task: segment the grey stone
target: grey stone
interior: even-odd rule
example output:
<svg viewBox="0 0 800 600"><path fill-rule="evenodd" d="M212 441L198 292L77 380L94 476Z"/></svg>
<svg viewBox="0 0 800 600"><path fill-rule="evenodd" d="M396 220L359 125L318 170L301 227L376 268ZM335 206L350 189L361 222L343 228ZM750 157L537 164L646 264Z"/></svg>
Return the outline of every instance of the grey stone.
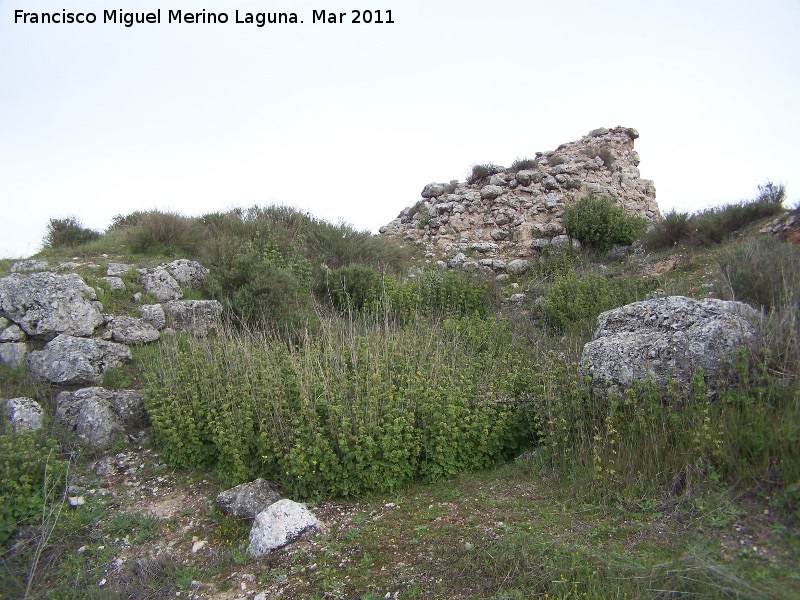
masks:
<svg viewBox="0 0 800 600"><path fill-rule="evenodd" d="M267 554L272 550L282 547L298 539L305 533L318 528L318 522L316 518L305 506L283 498L257 515L250 533L248 551L255 559Z"/></svg>
<svg viewBox="0 0 800 600"><path fill-rule="evenodd" d="M139 309L142 319L152 325L155 329L160 330L166 326L166 317L162 304L153 304L151 305L142 305Z"/></svg>
<svg viewBox="0 0 800 600"><path fill-rule="evenodd" d="M518 182L524 186L528 186L532 182L532 178L536 172L532 170L521 170L516 173L515 177Z"/></svg>
<svg viewBox="0 0 800 600"><path fill-rule="evenodd" d="M160 302L165 302L182 298L183 293L178 283L164 267L157 267L151 270L143 269L139 270L141 284L146 292L152 294Z"/></svg>
<svg viewBox="0 0 800 600"><path fill-rule="evenodd" d="M550 241L546 238L537 238L531 241L531 245L532 249L537 250L542 250L550 245Z"/></svg>
<svg viewBox="0 0 800 600"><path fill-rule="evenodd" d="M12 367L18 366L24 362L28 351L27 343L21 342L0 343L0 364Z"/></svg>
<svg viewBox="0 0 800 600"><path fill-rule="evenodd" d="M26 336L19 326L15 325L11 325L1 330L0 333L0 343L15 342L21 342L26 340Z"/></svg>
<svg viewBox="0 0 800 600"><path fill-rule="evenodd" d="M121 263L109 263L107 270L106 275L110 277L117 277L127 272L133 268L133 266L129 264Z"/></svg>
<svg viewBox="0 0 800 600"><path fill-rule="evenodd" d="M100 387L90 387L71 392L61 392L56 398L55 421L64 423L73 430L79 440L93 448L100 449L108 447L117 435L125 433L126 429L137 430L147 419L141 394L134 391L113 391Z"/></svg>
<svg viewBox="0 0 800 600"><path fill-rule="evenodd" d="M478 252L485 253L497 250L499 246L495 243L489 242L478 242L470 244L470 249Z"/></svg>
<svg viewBox="0 0 800 600"><path fill-rule="evenodd" d="M528 260L523 259L514 259L508 263L507 267L507 271L512 274L517 276L522 275L528 270L530 265Z"/></svg>
<svg viewBox="0 0 800 600"><path fill-rule="evenodd" d="M489 185L497 186L501 187L507 185L506 177L502 174L495 174L490 177Z"/></svg>
<svg viewBox="0 0 800 600"><path fill-rule="evenodd" d="M52 383L63 385L75 385L100 382L106 370L131 360L131 350L125 345L99 340L75 337L63 334L47 343L43 350L31 352L28 356L28 368L35 375Z"/></svg>
<svg viewBox="0 0 800 600"><path fill-rule="evenodd" d="M49 267L49 263L45 260L24 260L12 264L10 268L10 273L23 273L37 271L46 271Z"/></svg>
<svg viewBox="0 0 800 600"><path fill-rule="evenodd" d="M481 266L487 267L493 271L502 272L506 270L506 262L500 259L492 258L486 258L478 261Z"/></svg>
<svg viewBox="0 0 800 600"><path fill-rule="evenodd" d="M508 231L500 229L495 229L490 232L490 236L493 240L497 241L501 241L509 239L510 235Z"/></svg>
<svg viewBox="0 0 800 600"><path fill-rule="evenodd" d="M220 493L215 500L219 509L223 514L239 518L254 519L260 513L280 499L280 494L275 486L263 479L259 478L249 483L245 483Z"/></svg>
<svg viewBox="0 0 800 600"><path fill-rule="evenodd" d="M124 291L126 288L125 284L120 277L112 276L108 276L106 277L101 277L100 280L106 283L110 291L120 290Z"/></svg>
<svg viewBox="0 0 800 600"><path fill-rule="evenodd" d="M558 183L555 177L551 176L547 176L543 182L544 187L549 190L558 189Z"/></svg>
<svg viewBox="0 0 800 600"><path fill-rule="evenodd" d="M186 259L178 259L163 266L183 288L191 290L196 290L201 288L209 271L198 262Z"/></svg>
<svg viewBox="0 0 800 600"><path fill-rule="evenodd" d="M521 306L524 302L527 296L523 293L517 293L510 296L506 301L511 304L516 304L514 305Z"/></svg>
<svg viewBox="0 0 800 600"><path fill-rule="evenodd" d="M625 389L633 382L652 378L658 386L666 387L672 379L683 389L688 389L696 369L703 368L710 391L714 389L719 378L725 376L732 363L734 350L746 346L758 331L754 323L760 314L747 304L713 299L699 300L678 296L673 296L634 303L602 313L598 318L594 340L584 346L580 364L581 374L590 376L595 387L601 391L608 388Z"/></svg>
<svg viewBox="0 0 800 600"><path fill-rule="evenodd" d="M588 137L599 137L608 134L609 132L608 128L602 127L593 130L589 132Z"/></svg>
<svg viewBox="0 0 800 600"><path fill-rule="evenodd" d="M97 299L95 291L77 274L57 275L47 272L40 272L29 276L13 275L0 279L0 309L6 317L18 324L24 332L30 336L45 339L51 339L62 333L80 336L90 336L95 328L103 323L101 312L93 302Z"/></svg>
<svg viewBox="0 0 800 600"><path fill-rule="evenodd" d="M19 433L25 431L33 431L41 429L43 413L42 407L33 399L25 397L20 397L7 400L3 403L3 414L6 419L10 421L13 433Z"/></svg>
<svg viewBox="0 0 800 600"><path fill-rule="evenodd" d="M174 300L163 304L168 325L177 331L182 331L197 336L206 336L209 330L218 327L223 306L216 300Z"/></svg>
<svg viewBox="0 0 800 600"><path fill-rule="evenodd" d="M113 319L112 330L112 339L116 342L133 345L140 345L149 343L159 340L159 335L158 330L150 323L142 319L125 316L118 316Z"/></svg>
<svg viewBox="0 0 800 600"><path fill-rule="evenodd" d="M421 192L421 196L424 198L432 198L437 197L441 195L445 192L445 187L443 184L434 182L426 185Z"/></svg>
<svg viewBox="0 0 800 600"><path fill-rule="evenodd" d="M485 185L480 189L481 198L490 200L499 197L503 192L503 188L499 186L495 185Z"/></svg>
<svg viewBox="0 0 800 600"><path fill-rule="evenodd" d="M548 194L545 200L545 207L548 209L555 208L558 204L562 197L557 194Z"/></svg>
<svg viewBox="0 0 800 600"><path fill-rule="evenodd" d="M447 266L451 268L458 268L466 261L466 257L464 253L459 252L448 261Z"/></svg>

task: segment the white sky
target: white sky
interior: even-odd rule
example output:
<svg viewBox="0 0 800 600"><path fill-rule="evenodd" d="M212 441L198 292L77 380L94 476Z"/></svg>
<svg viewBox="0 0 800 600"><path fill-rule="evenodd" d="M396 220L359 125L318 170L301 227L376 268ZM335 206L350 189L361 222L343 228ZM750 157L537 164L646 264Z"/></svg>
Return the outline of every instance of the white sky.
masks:
<svg viewBox="0 0 800 600"><path fill-rule="evenodd" d="M38 250L49 218L74 215L86 226L104 230L113 215L157 207L194 215L239 206L277 202L293 205L334 222L340 219L373 232L415 201L426 182L464 179L471 164L487 162L502 164L578 139L596 127L622 125L638 129L642 176L655 181L660 209L692 210L749 197L768 179L787 185L791 205L800 195L800 0L733 1L435 0L385 0L381 2L278 0L57 0L0 0L0 257L26 256ZM366 7L391 9L395 25L311 24L312 9L347 10ZM96 25L14 25L14 11L94 11L100 16ZM258 27L233 23L235 11L295 11L305 24ZM228 25L166 24L167 9L203 10L228 12ZM102 24L103 8L133 11L163 10L161 25Z"/></svg>

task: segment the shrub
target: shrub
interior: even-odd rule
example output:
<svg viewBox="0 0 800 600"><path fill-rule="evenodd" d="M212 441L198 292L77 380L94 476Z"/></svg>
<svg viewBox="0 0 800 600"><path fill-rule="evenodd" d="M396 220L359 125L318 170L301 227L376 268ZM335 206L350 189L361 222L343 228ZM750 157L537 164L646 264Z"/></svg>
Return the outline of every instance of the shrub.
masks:
<svg viewBox="0 0 800 600"><path fill-rule="evenodd" d="M675 246L687 239L691 231L690 226L688 213L680 213L673 210L665 215L663 219L655 224L650 231L645 234L643 241L650 249L667 248Z"/></svg>
<svg viewBox="0 0 800 600"><path fill-rule="evenodd" d="M547 323L558 331L577 330L584 328L593 329L597 317L601 312L643 299L646 294L658 287L658 280L654 278L624 277L610 280L595 272L590 272L580 275L570 272L555 279L545 293L542 311Z"/></svg>
<svg viewBox="0 0 800 600"><path fill-rule="evenodd" d="M599 156L603 161L605 167L611 169L615 163L616 158L612 150L606 145L598 147L590 146L581 151L586 156L593 159Z"/></svg>
<svg viewBox="0 0 800 600"><path fill-rule="evenodd" d="M374 306L376 301L381 296L381 276L369 267L358 265L349 265L330 272L327 277L326 287L328 296L333 306L339 310L360 310Z"/></svg>
<svg viewBox="0 0 800 600"><path fill-rule="evenodd" d="M790 244L768 235L762 235L718 254L716 258L720 276L716 285L716 292L723 298L744 301L768 311L783 307L800 307L800 252Z"/></svg>
<svg viewBox="0 0 800 600"><path fill-rule="evenodd" d="M473 165L467 179L467 184L475 184L484 179L496 173L500 172L501 168L491 163L487 163L485 164L479 164Z"/></svg>
<svg viewBox="0 0 800 600"><path fill-rule="evenodd" d="M391 491L416 478L432 482L468 469L483 469L517 452L529 437L525 411L501 401L524 393L532 376L525 352L511 346L511 329L502 323L474 320L416 321L398 329L388 327L378 319L327 322L319 337L302 339L295 347L256 332L229 333L212 340L178 339L175 345L162 344L160 358L148 368L148 408L155 436L162 445L166 461L179 467L216 467L226 483L238 483L260 476L278 481L292 497L348 496Z"/></svg>
<svg viewBox="0 0 800 600"><path fill-rule="evenodd" d="M97 231L83 227L76 217L71 216L63 219L50 219L47 228L43 241L44 248L73 248L97 239L102 235Z"/></svg>
<svg viewBox="0 0 800 600"><path fill-rule="evenodd" d="M569 236L580 241L585 246L603 251L609 250L615 243L624 244L630 244L645 231L648 221L644 218L626 214L624 208L613 204L609 198L590 195L580 199L576 205L567 207L564 214L564 224Z"/></svg>
<svg viewBox="0 0 800 600"><path fill-rule="evenodd" d="M567 161L566 160L563 156L559 155L554 155L550 157L549 156L548 162L549 166L553 167L556 166L563 164Z"/></svg>
<svg viewBox="0 0 800 600"><path fill-rule="evenodd" d="M522 170L533 170L538 168L539 164L537 159L531 159L526 157L524 158L518 158L514 160L508 171L515 173Z"/></svg>
<svg viewBox="0 0 800 600"><path fill-rule="evenodd" d="M124 238L131 251L141 254L154 255L175 255L196 256L203 241L202 231L197 220L175 213L153 210L140 213L129 221L134 224L126 227Z"/></svg>
<svg viewBox="0 0 800 600"><path fill-rule="evenodd" d="M14 532L22 526L31 524L41 517L44 507L56 500L57 492L65 490L65 475L67 471L67 463L57 458L58 446L55 442L46 440L37 432L28 432L13 434L9 431L10 427L6 424L5 431L0 433L0 546L5 545Z"/></svg>

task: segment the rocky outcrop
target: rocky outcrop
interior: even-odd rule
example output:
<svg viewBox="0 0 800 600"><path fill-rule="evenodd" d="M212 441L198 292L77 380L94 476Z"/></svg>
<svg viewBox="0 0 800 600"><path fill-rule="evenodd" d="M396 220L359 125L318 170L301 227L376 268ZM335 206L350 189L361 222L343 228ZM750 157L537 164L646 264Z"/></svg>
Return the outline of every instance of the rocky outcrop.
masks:
<svg viewBox="0 0 800 600"><path fill-rule="evenodd" d="M77 274L57 275L46 271L26 276L16 274L0 279L0 310L4 316L15 323L29 336L49 340L62 333L78 336L90 336L96 328L104 322L95 291Z"/></svg>
<svg viewBox="0 0 800 600"><path fill-rule="evenodd" d="M114 437L127 431L136 431L147 419L141 394L134 391L112 391L99 387L90 387L71 392L61 392L56 398L56 409L55 418L57 422L62 422L72 429L80 440L92 448L101 449L108 447L113 441Z"/></svg>
<svg viewBox="0 0 800 600"><path fill-rule="evenodd" d="M239 518L253 519L271 505L280 500L280 495L277 489L270 483L260 478L248 483L245 483L220 493L216 499L217 506L223 514Z"/></svg>
<svg viewBox="0 0 800 600"><path fill-rule="evenodd" d="M183 288L191 290L196 290L201 288L209 271L198 262L186 259L178 259L163 266L181 286Z"/></svg>
<svg viewBox="0 0 800 600"><path fill-rule="evenodd" d="M534 256L554 238L566 234L563 224L564 209L588 194L607 196L630 213L655 221L660 219L653 182L641 179L638 168L639 157L633 146L638 133L630 128L619 127L612 129L599 128L579 140L558 147L555 151L536 153L537 158L518 170L491 165L485 168L483 176L469 183L427 184L422 191L422 200L401 212L395 220L380 229L381 234L398 237L423 249L430 260L443 259L449 267L497 273L497 268L480 265L479 258L498 258L507 261ZM451 262L460 253L465 254L465 261Z"/></svg>
<svg viewBox="0 0 800 600"><path fill-rule="evenodd" d="M84 338L80 338L62 334L46 344L43 350L31 352L28 356L28 369L35 375L52 383L62 385L76 385L100 382L106 370L131 360L131 350L125 345L106 341Z"/></svg>
<svg viewBox="0 0 800 600"><path fill-rule="evenodd" d="M800 211L794 211L783 215L771 221L760 229L760 233L773 235L790 243L800 250Z"/></svg>
<svg viewBox="0 0 800 600"><path fill-rule="evenodd" d="M111 322L112 331L111 329L112 339L116 342L131 345L141 345L153 342L158 340L160 335L157 329L150 323L142 319L125 316L116 316Z"/></svg>
<svg viewBox="0 0 800 600"><path fill-rule="evenodd" d="M298 539L305 533L318 527L318 522L315 516L303 505L287 499L281 499L257 515L249 535L249 542L248 551L255 559L268 554L271 550L279 548Z"/></svg>
<svg viewBox="0 0 800 600"><path fill-rule="evenodd" d="M153 269L139 269L140 281L146 293L152 294L160 302L164 302L177 299L182 298L183 293L179 284L165 268L160 266Z"/></svg>
<svg viewBox="0 0 800 600"><path fill-rule="evenodd" d="M601 391L609 389L624 390L634 382L651 379L659 386L666 387L672 380L685 390L689 389L695 370L703 368L709 389L713 390L719 380L732 365L734 350L745 346L756 334L755 323L760 314L747 304L713 299L699 300L678 296L673 296L634 303L602 313L598 318L598 326L593 340L584 346L580 363L580 373L590 377L594 387Z"/></svg>
<svg viewBox="0 0 800 600"><path fill-rule="evenodd" d="M3 415L11 424L12 432L17 433L25 431L33 431L41 429L43 413L42 408L34 399L23 397L6 400L3 404Z"/></svg>
<svg viewBox="0 0 800 600"><path fill-rule="evenodd" d="M178 331L182 331L197 336L205 336L212 329L218 326L223 306L216 300L175 300L164 303L163 307L165 312L167 325Z"/></svg>

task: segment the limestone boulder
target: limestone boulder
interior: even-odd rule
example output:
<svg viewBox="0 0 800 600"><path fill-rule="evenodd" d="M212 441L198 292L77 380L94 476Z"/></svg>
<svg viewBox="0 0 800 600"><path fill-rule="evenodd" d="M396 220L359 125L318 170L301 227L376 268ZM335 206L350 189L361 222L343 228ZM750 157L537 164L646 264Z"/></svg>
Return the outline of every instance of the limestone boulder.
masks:
<svg viewBox="0 0 800 600"><path fill-rule="evenodd" d="M152 325L157 330L163 329L166 325L166 317L162 304L153 304L151 305L142 305L139 309L142 319Z"/></svg>
<svg viewBox="0 0 800 600"><path fill-rule="evenodd" d="M140 281L146 293L152 294L160 302L165 302L182 298L183 293L179 284L169 272L163 267L157 267L153 269L139 269Z"/></svg>
<svg viewBox="0 0 800 600"><path fill-rule="evenodd" d="M756 324L759 313L747 304L713 299L698 300L679 296L673 296L634 303L602 313L598 318L594 340L584 346L579 367L582 375L590 377L594 387L601 391L608 389L624 390L634 382L650 379L663 388L672 380L687 391L698 367L704 370L708 389L713 390L720 378L725 378L733 362L734 351L747 345L757 333Z"/></svg>
<svg viewBox="0 0 800 600"><path fill-rule="evenodd" d="M39 272L27 276L16 274L0 279L0 310L3 315L15 323L29 336L49 340L61 334L77 336L90 336L95 328L103 323L103 319L95 291L77 274L58 275L48 272Z"/></svg>
<svg viewBox="0 0 800 600"><path fill-rule="evenodd" d="M179 284L183 289L196 290L201 288L206 278L209 271L198 262L186 259L178 259L163 266Z"/></svg>
<svg viewBox="0 0 800 600"><path fill-rule="evenodd" d="M112 339L116 342L132 345L141 345L153 342L158 340L160 335L157 329L150 323L143 319L125 316L115 316L111 322L112 328Z"/></svg>
<svg viewBox="0 0 800 600"><path fill-rule="evenodd" d="M319 524L315 516L303 505L287 499L281 499L257 515L249 535L248 553L256 559L267 554L272 550L282 547L298 539L304 534L318 528Z"/></svg>
<svg viewBox="0 0 800 600"><path fill-rule="evenodd" d="M90 387L71 392L61 392L56 398L55 420L66 424L84 444L96 449L102 449L110 446L115 437L128 431L136 431L147 421L142 396L137 392L128 390L120 391L113 391L100 387Z"/></svg>
<svg viewBox="0 0 800 600"><path fill-rule="evenodd" d="M219 324L223 306L216 300L175 300L165 303L163 307L165 312L167 325L178 331L182 331L197 336L206 336L211 329L216 328Z"/></svg>
<svg viewBox="0 0 800 600"><path fill-rule="evenodd" d="M20 397L7 400L3 403L3 415L11 424L12 432L17 433L25 431L33 431L41 429L43 413L42 407L33 399L25 397Z"/></svg>
<svg viewBox="0 0 800 600"><path fill-rule="evenodd" d="M28 345L24 342L8 342L6 343L0 343L0 363L6 366L15 367L24 363L28 352Z"/></svg>
<svg viewBox="0 0 800 600"><path fill-rule="evenodd" d="M280 500L279 490L272 484L260 478L248 483L245 483L220 493L216 499L217 506L223 514L239 518L252 519L271 505Z"/></svg>
<svg viewBox="0 0 800 600"><path fill-rule="evenodd" d="M101 340L82 338L62 334L47 343L41 351L34 351L29 354L27 360L29 370L35 375L52 383L60 385L76 385L100 382L106 370L120 365L131 360L131 350L125 345Z"/></svg>
<svg viewBox="0 0 800 600"><path fill-rule="evenodd" d="M107 276L112 277L118 277L127 272L131 270L133 267L132 265L123 263L109 263L107 269Z"/></svg>

